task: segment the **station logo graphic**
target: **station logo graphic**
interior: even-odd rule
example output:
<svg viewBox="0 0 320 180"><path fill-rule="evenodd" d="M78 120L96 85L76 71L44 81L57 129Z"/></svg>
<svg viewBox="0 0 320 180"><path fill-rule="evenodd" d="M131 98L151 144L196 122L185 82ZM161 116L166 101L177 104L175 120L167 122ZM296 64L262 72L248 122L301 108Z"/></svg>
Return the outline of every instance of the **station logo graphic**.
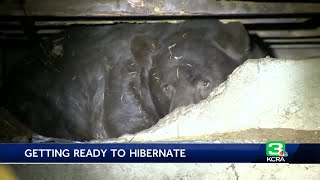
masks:
<svg viewBox="0 0 320 180"><path fill-rule="evenodd" d="M284 156L285 157L289 156L288 155L288 153L286 151L286 147L285 142L281 141L271 141L266 143L266 150L267 162L285 162Z"/></svg>

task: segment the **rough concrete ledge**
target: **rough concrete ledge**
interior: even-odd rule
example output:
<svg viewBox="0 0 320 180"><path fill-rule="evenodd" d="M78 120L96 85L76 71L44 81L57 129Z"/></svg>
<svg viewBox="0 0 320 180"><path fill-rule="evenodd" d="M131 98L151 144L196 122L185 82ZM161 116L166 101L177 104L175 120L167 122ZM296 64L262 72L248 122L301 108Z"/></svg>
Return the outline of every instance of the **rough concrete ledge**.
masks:
<svg viewBox="0 0 320 180"><path fill-rule="evenodd" d="M92 164L70 165L14 165L14 169L18 172L18 176L22 179L38 179L55 180L72 179L87 180L114 179L118 180L141 179L167 180L171 179L180 180L187 180L191 179L198 180L206 179L210 180L214 179L225 180L277 180L282 180L286 179L299 180L303 179L312 180L318 180L320 173L320 165L314 165L270 164L231 164L226 164Z"/></svg>
<svg viewBox="0 0 320 180"><path fill-rule="evenodd" d="M289 138L287 142L320 142L320 59L306 60L289 60L273 59L267 58L256 60L248 60L231 74L226 82L215 88L209 97L198 104L179 108L161 120L153 127L149 129L133 135L125 135L115 140L110 140L107 142L120 141L143 141L202 140L216 140L220 142L249 142L264 142L269 139L276 139ZM249 140L245 138L250 134L262 134L266 136Z"/></svg>

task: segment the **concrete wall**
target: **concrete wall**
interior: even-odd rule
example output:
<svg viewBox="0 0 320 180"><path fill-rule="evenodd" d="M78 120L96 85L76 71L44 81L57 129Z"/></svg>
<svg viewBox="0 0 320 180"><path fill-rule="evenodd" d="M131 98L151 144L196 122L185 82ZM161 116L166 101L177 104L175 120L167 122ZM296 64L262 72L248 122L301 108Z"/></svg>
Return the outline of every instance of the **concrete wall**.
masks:
<svg viewBox="0 0 320 180"><path fill-rule="evenodd" d="M104 179L111 180L147 179L156 180L167 180L171 179L184 180L190 179L199 180L205 179L212 180L231 180L235 179L240 180L255 180L260 179L271 180L281 180L286 179L299 180L304 179L311 180L315 180L319 178L320 166L314 165L308 165L270 164L99 164L101 165L95 164L84 164L80 165L21 165L14 167L18 172L22 180L27 179L38 180L42 179L49 180L54 179L61 180L65 179L94 180Z"/></svg>
<svg viewBox="0 0 320 180"><path fill-rule="evenodd" d="M249 60L243 65L235 70L228 80L215 89L207 99L198 104L179 108L161 120L154 127L134 135L125 135L119 138L102 142L153 141L192 141L202 142L207 141L219 143L224 142L265 142L269 140L282 140L286 142L320 143L320 59L295 61L265 58L258 60ZM14 168L21 179L309 179L320 179L320 165L288 164L195 164L190 164L134 164L48 165L15 165Z"/></svg>

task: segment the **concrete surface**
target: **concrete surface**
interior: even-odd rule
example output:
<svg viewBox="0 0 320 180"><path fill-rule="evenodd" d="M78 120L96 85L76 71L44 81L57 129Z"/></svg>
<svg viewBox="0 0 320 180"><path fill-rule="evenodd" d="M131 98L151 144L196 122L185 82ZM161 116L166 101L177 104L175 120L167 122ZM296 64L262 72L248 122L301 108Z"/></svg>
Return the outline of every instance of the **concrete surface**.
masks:
<svg viewBox="0 0 320 180"><path fill-rule="evenodd" d="M259 179L270 180L281 180L286 179L299 180L303 179L312 180L318 180L320 169L320 165L312 165L266 164L99 164L82 164L80 165L15 165L15 169L19 172L21 179L29 179L36 180L40 179L51 180L61 180L66 179L70 180L74 179L85 180L96 180L100 179L115 180L144 179L161 180L167 180L171 179L184 180L190 179L199 180L205 179L212 180L231 180L235 179L240 180L255 180Z"/></svg>
<svg viewBox="0 0 320 180"><path fill-rule="evenodd" d="M179 108L151 128L135 135L125 135L120 138L102 142L147 141L191 141L236 142L264 142L268 140L282 140L286 142L311 142L320 143L320 60L312 60L296 61L265 58L258 60L250 60L234 71L227 81L215 89L208 99L197 104ZM18 176L22 179L122 179L243 179L320 179L320 165L290 164L199 164L192 163L188 164L105 164L57 165L13 165Z"/></svg>

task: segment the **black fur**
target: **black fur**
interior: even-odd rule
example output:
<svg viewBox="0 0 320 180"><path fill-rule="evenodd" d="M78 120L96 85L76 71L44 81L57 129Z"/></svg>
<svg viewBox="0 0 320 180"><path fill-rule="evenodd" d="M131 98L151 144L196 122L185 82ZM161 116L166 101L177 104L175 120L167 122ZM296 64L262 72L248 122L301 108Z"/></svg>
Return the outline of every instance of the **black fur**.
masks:
<svg viewBox="0 0 320 180"><path fill-rule="evenodd" d="M214 87L225 81L228 75L247 58L260 58L267 54L261 49L251 45L249 36L242 25L238 23L225 25L215 20L195 20L177 24L121 24L106 26L80 27L70 28L60 35L59 43L63 46L63 55L56 56L49 53L53 51L35 51L34 61L25 63L11 73L6 87L8 94L8 107L19 119L39 133L43 135L76 140L89 140L95 138L104 138L117 137L123 134L139 132L152 126L161 118L178 107L195 103L206 98Z"/></svg>

